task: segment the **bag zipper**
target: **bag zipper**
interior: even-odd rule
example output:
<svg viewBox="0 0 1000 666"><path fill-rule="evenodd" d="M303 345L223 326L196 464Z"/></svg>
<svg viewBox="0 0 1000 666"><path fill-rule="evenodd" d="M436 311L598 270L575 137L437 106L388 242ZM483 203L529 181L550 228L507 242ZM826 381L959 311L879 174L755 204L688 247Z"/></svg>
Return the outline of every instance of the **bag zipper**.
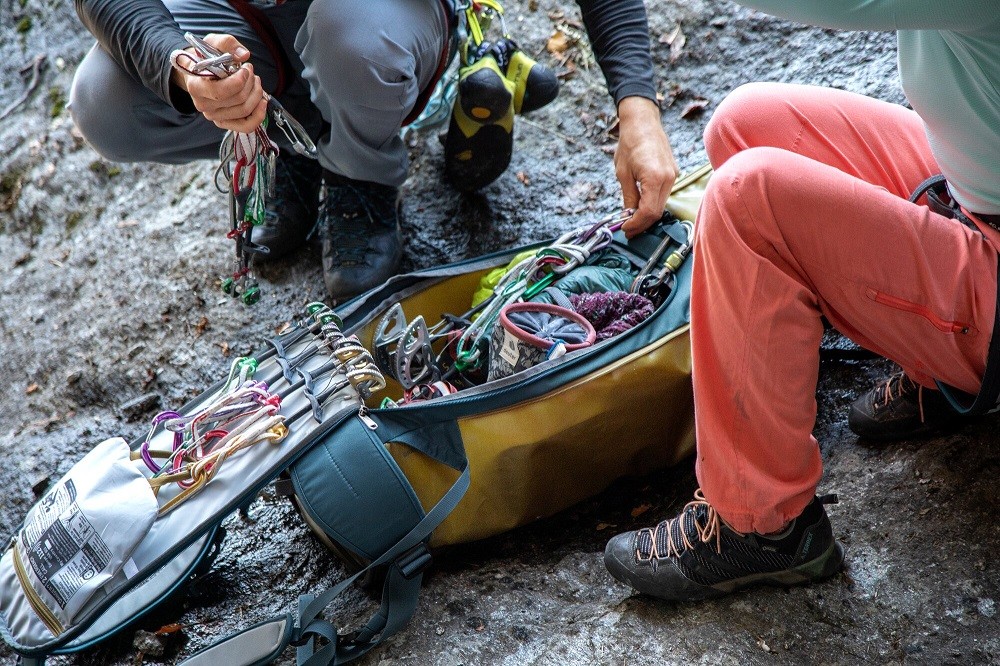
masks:
<svg viewBox="0 0 1000 666"><path fill-rule="evenodd" d="M23 591L33 610L53 635L57 637L64 632L64 627L40 597L31 584L24 564L21 558L16 544L11 545L14 569Z"/></svg>
<svg viewBox="0 0 1000 666"><path fill-rule="evenodd" d="M944 319L927 307L893 296L884 293L868 287L866 293L869 298L880 304L923 317L939 330L945 333L969 334L972 328L969 324L957 321L952 321Z"/></svg>

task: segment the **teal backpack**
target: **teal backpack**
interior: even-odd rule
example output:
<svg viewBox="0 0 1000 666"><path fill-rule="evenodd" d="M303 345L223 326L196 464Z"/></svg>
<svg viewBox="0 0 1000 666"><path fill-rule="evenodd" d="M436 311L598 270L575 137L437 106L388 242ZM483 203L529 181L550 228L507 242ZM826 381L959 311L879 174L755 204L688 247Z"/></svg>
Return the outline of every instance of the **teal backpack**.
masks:
<svg viewBox="0 0 1000 666"><path fill-rule="evenodd" d="M234 363L231 375L177 411L160 415L142 441L106 440L82 459L31 509L0 560L0 633L26 664L43 664L47 655L85 651L154 608L210 562L218 547L221 522L273 482L290 495L311 528L354 572L334 588L301 598L298 608L229 637L189 657L184 664L266 664L294 644L299 665L343 664L363 655L404 626L413 613L432 548L482 538L556 512L600 491L617 478L675 463L693 449L693 412L690 391L689 306L691 222L668 217L629 243L616 231L607 249L629 259L636 289L652 296L657 306L648 318L615 337L550 358L509 375L410 400L417 387L384 369L428 360L404 351L421 337L398 336L389 355L384 341L403 312L407 331L420 330L415 321L436 322L423 340L437 356L450 346L466 377L485 372L488 336L463 349L457 332L471 320L449 314L469 311L469 297L490 274L524 252L556 265L555 242L543 243L399 276L334 310L312 303L296 326L268 341L260 355ZM381 606L367 624L350 632L341 632L323 611L348 585L373 571L382 582ZM679 193L704 186L707 170L679 183ZM560 280L526 281L533 297ZM631 436L610 447L608 434L625 429ZM424 368L410 365L406 372L420 374Z"/></svg>

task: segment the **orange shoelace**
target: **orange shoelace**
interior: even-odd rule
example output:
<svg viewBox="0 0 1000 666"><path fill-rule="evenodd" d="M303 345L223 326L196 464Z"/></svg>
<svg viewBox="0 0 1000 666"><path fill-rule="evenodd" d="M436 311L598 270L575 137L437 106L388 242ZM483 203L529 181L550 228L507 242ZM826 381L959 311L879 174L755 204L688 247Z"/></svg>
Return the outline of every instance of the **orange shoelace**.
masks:
<svg viewBox="0 0 1000 666"><path fill-rule="evenodd" d="M694 494L695 499L687 503L679 515L672 519L660 523L652 528L643 528L637 532L636 545L640 540L640 536L644 533L648 534L651 542L649 555L644 556L637 545L635 555L637 561L650 561L654 559L665 559L675 556L679 557L685 551L691 549L693 545L685 531L683 522L689 511L696 511L703 506L705 510L705 524L700 523L696 514L694 522L698 540L704 543L709 543L714 537L716 544L716 551L721 553L721 518L714 508L707 502L700 487ZM657 541L658 534L661 529L666 531L666 553L661 554L658 550ZM674 544L673 531L675 526L679 529L681 538L681 547L679 548Z"/></svg>

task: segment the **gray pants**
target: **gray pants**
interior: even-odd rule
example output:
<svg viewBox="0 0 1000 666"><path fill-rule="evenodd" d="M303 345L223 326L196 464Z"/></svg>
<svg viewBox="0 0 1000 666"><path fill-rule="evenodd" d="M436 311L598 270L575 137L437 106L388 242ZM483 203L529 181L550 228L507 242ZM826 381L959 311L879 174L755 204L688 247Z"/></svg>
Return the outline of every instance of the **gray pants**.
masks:
<svg viewBox="0 0 1000 666"><path fill-rule="evenodd" d="M293 0L265 9L294 68L302 67L301 78L293 78L279 100L318 139L319 161L325 168L350 178L397 186L405 180L408 157L398 131L422 90L433 81L447 34L447 21L439 0ZM74 121L93 148L108 160L182 163L196 159L215 158L224 132L198 114L182 114L128 75L96 44L78 67L71 90L70 107ZM223 0L163 0L182 29L200 35L211 33L231 33L251 51L253 64L265 90L274 90L279 76L270 52L244 19ZM319 136L324 120L330 127Z"/></svg>

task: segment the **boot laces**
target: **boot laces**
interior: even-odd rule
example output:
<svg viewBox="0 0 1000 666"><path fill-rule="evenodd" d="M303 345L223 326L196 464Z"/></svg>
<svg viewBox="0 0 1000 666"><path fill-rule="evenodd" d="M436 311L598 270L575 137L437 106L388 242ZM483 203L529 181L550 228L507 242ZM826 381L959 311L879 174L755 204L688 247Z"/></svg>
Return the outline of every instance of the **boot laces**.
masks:
<svg viewBox="0 0 1000 666"><path fill-rule="evenodd" d="M369 237L381 227L388 227L395 222L395 202L381 201L375 200L382 194L360 188L350 183L329 186L323 216L326 220L324 230L335 249L339 263L343 265L355 265L363 263L366 252L370 249Z"/></svg>
<svg viewBox="0 0 1000 666"><path fill-rule="evenodd" d="M671 557L679 557L685 552L695 547L693 539L701 543L710 543L714 538L716 551L721 554L721 519L715 508L710 505L699 488L694 494L695 499L687 503L679 515L672 519L662 522L651 528L644 528L637 531L635 556L637 562L644 562L667 559ZM647 554L640 545L645 541L644 536L649 539L649 551ZM666 545L665 552L661 552L659 547L661 532Z"/></svg>
<svg viewBox="0 0 1000 666"><path fill-rule="evenodd" d="M923 396L924 387L911 379L903 372L899 372L889 377L875 388L873 404L884 409L893 401L907 398L916 392L916 400L919 408L920 422L925 423Z"/></svg>

